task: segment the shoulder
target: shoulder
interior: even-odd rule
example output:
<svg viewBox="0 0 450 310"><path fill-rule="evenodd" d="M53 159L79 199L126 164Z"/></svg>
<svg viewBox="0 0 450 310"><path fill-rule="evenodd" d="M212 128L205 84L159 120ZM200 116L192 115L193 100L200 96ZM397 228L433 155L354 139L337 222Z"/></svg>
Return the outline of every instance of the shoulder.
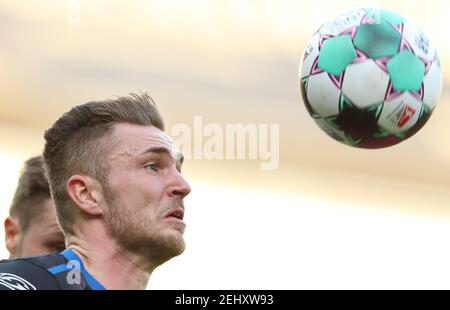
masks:
<svg viewBox="0 0 450 310"><path fill-rule="evenodd" d="M58 282L53 274L48 270L53 267L64 263L62 256L58 254L47 255L34 257L21 258L10 260L4 260L0 261L0 290L51 290L60 289Z"/></svg>

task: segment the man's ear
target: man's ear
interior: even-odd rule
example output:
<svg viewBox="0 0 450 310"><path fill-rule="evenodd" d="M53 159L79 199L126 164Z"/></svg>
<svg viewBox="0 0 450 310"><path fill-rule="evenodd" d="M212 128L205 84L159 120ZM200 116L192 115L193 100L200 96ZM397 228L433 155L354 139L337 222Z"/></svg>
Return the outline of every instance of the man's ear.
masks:
<svg viewBox="0 0 450 310"><path fill-rule="evenodd" d="M10 252L10 257L12 258L16 256L17 254L20 241L21 233L20 225L19 221L17 217L9 216L5 219L4 223L5 235L5 242L7 250Z"/></svg>
<svg viewBox="0 0 450 310"><path fill-rule="evenodd" d="M69 196L74 203L79 209L82 214L95 216L99 215L103 215L103 210L101 206L100 202L102 198L102 189L100 183L92 178L88 176L76 175L72 175L67 182L67 191Z"/></svg>

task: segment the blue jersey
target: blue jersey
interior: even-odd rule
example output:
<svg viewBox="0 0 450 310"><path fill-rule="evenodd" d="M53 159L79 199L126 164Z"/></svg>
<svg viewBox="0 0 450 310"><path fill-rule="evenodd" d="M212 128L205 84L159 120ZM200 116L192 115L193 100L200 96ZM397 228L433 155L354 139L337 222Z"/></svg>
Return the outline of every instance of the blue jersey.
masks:
<svg viewBox="0 0 450 310"><path fill-rule="evenodd" d="M0 290L103 290L105 289L85 268L80 258L71 249L66 249L65 251L41 256L20 258L9 260L0 260Z"/></svg>

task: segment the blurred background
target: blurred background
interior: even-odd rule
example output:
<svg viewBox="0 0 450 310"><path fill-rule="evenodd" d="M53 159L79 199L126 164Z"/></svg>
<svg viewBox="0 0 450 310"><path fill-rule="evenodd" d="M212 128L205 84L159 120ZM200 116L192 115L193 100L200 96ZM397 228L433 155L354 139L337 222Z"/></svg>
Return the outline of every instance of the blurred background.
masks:
<svg viewBox="0 0 450 310"><path fill-rule="evenodd" d="M0 219L6 217L22 163L43 150L43 131L74 105L147 90L155 100L167 123L168 132L176 124L183 123L193 127L194 116L201 116L204 124L280 124L279 165L274 171L260 171L260 160L222 160L190 159L185 162L183 172L194 190L186 201L186 252L157 269L150 279L148 289L243 289L450 288L450 138L450 56L448 0L415 1L409 0L382 1L204 0L179 1L121 0L0 0ZM315 124L308 114L299 96L298 66L303 50L311 36L322 23L346 11L365 6L384 7L416 21L423 29L439 52L443 73L443 90L439 104L426 126L414 136L400 144L386 149L370 150L351 148L329 138ZM7 258L7 251L1 241L0 258ZM0 239L5 239L1 228Z"/></svg>

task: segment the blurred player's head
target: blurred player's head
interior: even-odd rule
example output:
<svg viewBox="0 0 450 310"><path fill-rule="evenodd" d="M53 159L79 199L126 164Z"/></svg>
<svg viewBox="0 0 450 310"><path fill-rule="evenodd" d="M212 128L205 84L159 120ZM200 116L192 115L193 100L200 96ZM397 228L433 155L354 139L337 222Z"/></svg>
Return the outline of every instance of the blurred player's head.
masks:
<svg viewBox="0 0 450 310"><path fill-rule="evenodd" d="M26 163L21 173L15 194L10 208L9 215L4 223L5 229L5 236L6 246L12 258L24 256L34 256L64 250L64 236L58 224L54 206L50 196L49 187L43 173L43 167L42 156L30 158Z"/></svg>
<svg viewBox="0 0 450 310"><path fill-rule="evenodd" d="M184 249L184 222L181 220L184 212L183 199L190 191L190 187L180 173L182 157L175 147L172 140L164 133L164 122L152 99L147 94L139 95L134 94L113 100L91 102L75 107L59 118L45 134L44 161L60 224L69 241L79 239L87 240L101 246L113 246L127 253L138 255L154 266L182 253Z"/></svg>

